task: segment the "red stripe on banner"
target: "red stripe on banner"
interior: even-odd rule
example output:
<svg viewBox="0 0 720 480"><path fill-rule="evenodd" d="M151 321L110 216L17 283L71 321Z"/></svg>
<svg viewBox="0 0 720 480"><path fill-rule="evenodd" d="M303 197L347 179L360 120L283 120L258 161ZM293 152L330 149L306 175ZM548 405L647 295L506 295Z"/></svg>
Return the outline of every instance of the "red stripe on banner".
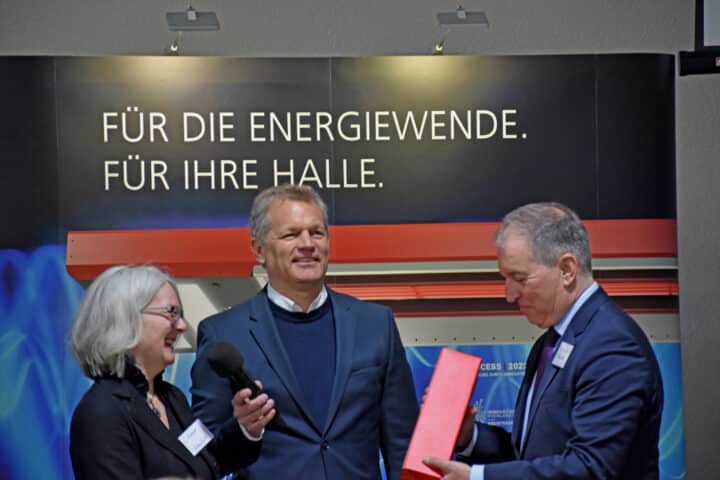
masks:
<svg viewBox="0 0 720 480"><path fill-rule="evenodd" d="M250 234L247 228L215 229L116 230L98 231L73 231L68 233L67 270L77 280L90 280L111 265L154 263L180 278L243 276L251 275L255 262L250 250ZM418 224L343 226L330 226L331 263L432 262L494 260L496 256L493 235L498 225L497 221L485 223ZM676 257L676 220L648 219L628 220L592 220L584 222L588 230L594 258Z"/></svg>

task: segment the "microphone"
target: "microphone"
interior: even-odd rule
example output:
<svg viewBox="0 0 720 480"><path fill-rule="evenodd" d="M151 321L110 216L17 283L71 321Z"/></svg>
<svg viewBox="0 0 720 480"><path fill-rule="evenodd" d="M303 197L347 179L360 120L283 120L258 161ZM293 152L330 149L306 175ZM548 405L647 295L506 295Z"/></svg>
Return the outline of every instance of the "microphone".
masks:
<svg viewBox="0 0 720 480"><path fill-rule="evenodd" d="M233 393L245 388L251 389L251 399L257 397L262 391L246 372L243 367L244 360L242 354L231 344L227 342L218 342L209 349L208 356L208 361L211 368L221 377L228 378ZM281 416L275 404L275 415L267 427L273 426L279 429L288 428Z"/></svg>

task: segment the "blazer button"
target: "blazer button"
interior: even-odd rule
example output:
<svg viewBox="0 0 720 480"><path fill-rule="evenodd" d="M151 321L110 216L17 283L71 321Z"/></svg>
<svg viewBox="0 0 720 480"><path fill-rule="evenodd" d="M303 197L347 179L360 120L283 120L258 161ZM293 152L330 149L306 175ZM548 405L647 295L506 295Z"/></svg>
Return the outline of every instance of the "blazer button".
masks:
<svg viewBox="0 0 720 480"><path fill-rule="evenodd" d="M323 441L321 445L322 450L328 450L329 448L329 443L327 441Z"/></svg>

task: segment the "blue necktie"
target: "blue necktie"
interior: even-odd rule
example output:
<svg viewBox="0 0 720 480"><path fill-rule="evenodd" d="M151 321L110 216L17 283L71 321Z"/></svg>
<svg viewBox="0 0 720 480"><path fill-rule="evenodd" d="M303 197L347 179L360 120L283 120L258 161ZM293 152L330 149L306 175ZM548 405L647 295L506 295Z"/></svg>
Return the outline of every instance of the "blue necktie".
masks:
<svg viewBox="0 0 720 480"><path fill-rule="evenodd" d="M536 371L536 375L533 393L533 398L535 398L544 372L546 368L551 361L553 356L555 345L560 336L552 326L545 335L541 354Z"/></svg>

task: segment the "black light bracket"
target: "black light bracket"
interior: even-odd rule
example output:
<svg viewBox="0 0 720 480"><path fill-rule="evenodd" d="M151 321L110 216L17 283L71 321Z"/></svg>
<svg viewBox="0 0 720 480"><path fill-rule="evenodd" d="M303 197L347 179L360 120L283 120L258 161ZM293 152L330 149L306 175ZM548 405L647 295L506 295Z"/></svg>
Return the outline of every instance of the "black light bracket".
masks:
<svg viewBox="0 0 720 480"><path fill-rule="evenodd" d="M170 31L216 31L220 29L219 21L215 12L203 12L195 10L191 5L187 10L180 12L166 12L166 18L167 24Z"/></svg>

